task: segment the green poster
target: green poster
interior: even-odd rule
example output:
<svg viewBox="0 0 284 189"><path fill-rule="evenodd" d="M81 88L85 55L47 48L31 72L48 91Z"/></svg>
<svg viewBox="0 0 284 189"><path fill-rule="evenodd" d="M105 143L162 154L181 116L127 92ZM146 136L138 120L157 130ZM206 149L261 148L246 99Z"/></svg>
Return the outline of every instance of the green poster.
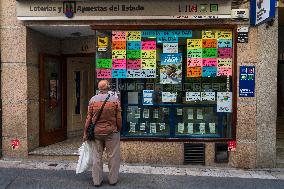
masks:
<svg viewBox="0 0 284 189"><path fill-rule="evenodd" d="M127 59L140 59L141 57L141 50L128 50L127 53Z"/></svg>
<svg viewBox="0 0 284 189"><path fill-rule="evenodd" d="M202 58L217 58L218 57L217 48L203 48L202 51Z"/></svg>
<svg viewBox="0 0 284 189"><path fill-rule="evenodd" d="M96 68L112 68L112 59L104 58L102 59L96 59Z"/></svg>
<svg viewBox="0 0 284 189"><path fill-rule="evenodd" d="M187 52L187 57L190 58L202 58L202 49L201 48L199 49L188 49Z"/></svg>

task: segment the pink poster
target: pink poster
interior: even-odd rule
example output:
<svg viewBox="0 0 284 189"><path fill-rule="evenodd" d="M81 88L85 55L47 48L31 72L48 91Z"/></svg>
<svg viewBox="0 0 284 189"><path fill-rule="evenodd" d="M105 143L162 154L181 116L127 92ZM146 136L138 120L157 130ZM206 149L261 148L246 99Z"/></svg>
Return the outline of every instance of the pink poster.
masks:
<svg viewBox="0 0 284 189"><path fill-rule="evenodd" d="M187 67L203 66L202 65L202 59L200 58L187 58Z"/></svg>
<svg viewBox="0 0 284 189"><path fill-rule="evenodd" d="M112 68L115 69L126 69L126 59L113 59L112 62Z"/></svg>
<svg viewBox="0 0 284 189"><path fill-rule="evenodd" d="M156 41L143 41L141 42L142 48L142 50L156 50Z"/></svg>
<svg viewBox="0 0 284 189"><path fill-rule="evenodd" d="M128 59L127 62L127 69L141 69L141 59Z"/></svg>
<svg viewBox="0 0 284 189"><path fill-rule="evenodd" d="M215 58L203 58L202 61L202 66L207 66L205 67L210 66L215 66L216 68L217 64L217 59Z"/></svg>
<svg viewBox="0 0 284 189"><path fill-rule="evenodd" d="M218 57L221 58L232 58L232 48L218 48Z"/></svg>
<svg viewBox="0 0 284 189"><path fill-rule="evenodd" d="M126 41L126 32L124 31L112 31L112 41Z"/></svg>
<svg viewBox="0 0 284 189"><path fill-rule="evenodd" d="M218 71L217 75L220 76L232 76L232 68L230 67L218 67Z"/></svg>
<svg viewBox="0 0 284 189"><path fill-rule="evenodd" d="M111 78L112 76L112 70L110 69L96 69L96 74L97 78Z"/></svg>

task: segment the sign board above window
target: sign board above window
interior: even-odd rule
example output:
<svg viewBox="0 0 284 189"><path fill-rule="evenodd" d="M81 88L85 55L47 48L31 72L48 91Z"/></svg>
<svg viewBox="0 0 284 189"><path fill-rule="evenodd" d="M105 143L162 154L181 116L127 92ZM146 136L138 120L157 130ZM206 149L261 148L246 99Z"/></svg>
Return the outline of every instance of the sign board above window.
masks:
<svg viewBox="0 0 284 189"><path fill-rule="evenodd" d="M144 0L138 0L128 1L129 0L114 1L116 0L108 1L99 0L95 1L42 1L39 0L35 1L17 1L17 16L19 20L121 20L154 19L210 19L231 18L231 0L215 0L211 1L207 0L187 0L189 1L179 0L175 1L169 0L152 1Z"/></svg>

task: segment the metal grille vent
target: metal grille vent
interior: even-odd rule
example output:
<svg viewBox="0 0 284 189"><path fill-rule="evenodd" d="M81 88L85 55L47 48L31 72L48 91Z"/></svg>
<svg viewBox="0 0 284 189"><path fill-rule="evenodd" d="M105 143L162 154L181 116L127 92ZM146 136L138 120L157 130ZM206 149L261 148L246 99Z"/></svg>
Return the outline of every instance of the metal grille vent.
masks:
<svg viewBox="0 0 284 189"><path fill-rule="evenodd" d="M184 164L200 164L205 165L205 144L199 143L184 143Z"/></svg>

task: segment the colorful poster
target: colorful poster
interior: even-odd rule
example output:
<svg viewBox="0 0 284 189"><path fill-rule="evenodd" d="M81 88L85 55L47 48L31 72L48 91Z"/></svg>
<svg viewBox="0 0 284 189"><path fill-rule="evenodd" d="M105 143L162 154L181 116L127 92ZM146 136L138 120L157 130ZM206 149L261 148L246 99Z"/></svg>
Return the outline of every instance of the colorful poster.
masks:
<svg viewBox="0 0 284 189"><path fill-rule="evenodd" d="M218 48L232 48L232 40L230 39L218 39Z"/></svg>
<svg viewBox="0 0 284 189"><path fill-rule="evenodd" d="M106 36L104 37L98 37L97 40L97 47L100 48L107 48L108 46L108 37Z"/></svg>
<svg viewBox="0 0 284 189"><path fill-rule="evenodd" d="M126 41L126 32L124 31L112 31L112 41Z"/></svg>
<svg viewBox="0 0 284 189"><path fill-rule="evenodd" d="M216 67L217 65L217 59L215 58L203 58L202 61L202 66L211 66Z"/></svg>
<svg viewBox="0 0 284 189"><path fill-rule="evenodd" d="M192 30L172 30L173 35L178 37L191 38L192 38Z"/></svg>
<svg viewBox="0 0 284 189"><path fill-rule="evenodd" d="M197 101L201 101L201 96L200 92L186 92L186 101L188 102Z"/></svg>
<svg viewBox="0 0 284 189"><path fill-rule="evenodd" d="M156 35L157 33L157 43L165 43L178 42L178 36L175 35L172 31L173 30L157 30Z"/></svg>
<svg viewBox="0 0 284 189"><path fill-rule="evenodd" d="M126 78L126 69L112 69L112 78Z"/></svg>
<svg viewBox="0 0 284 189"><path fill-rule="evenodd" d="M126 33L126 37L127 41L141 41L141 31L127 31Z"/></svg>
<svg viewBox="0 0 284 189"><path fill-rule="evenodd" d="M161 65L168 65L173 64L182 63L182 53L171 54L169 53L161 53L160 56Z"/></svg>
<svg viewBox="0 0 284 189"><path fill-rule="evenodd" d="M201 68L203 60L204 59L198 58L187 58L187 67L191 67L200 66Z"/></svg>
<svg viewBox="0 0 284 189"><path fill-rule="evenodd" d="M201 49L202 47L202 39L187 39L187 50L192 49Z"/></svg>
<svg viewBox="0 0 284 189"><path fill-rule="evenodd" d="M152 37L150 38L155 37L156 37L156 30L142 30L141 33L141 37L149 37L147 38Z"/></svg>
<svg viewBox="0 0 284 189"><path fill-rule="evenodd" d="M232 112L232 93L230 92L217 92L217 112Z"/></svg>
<svg viewBox="0 0 284 189"><path fill-rule="evenodd" d="M156 50L142 50L141 53L141 58L144 59L156 59Z"/></svg>
<svg viewBox="0 0 284 189"><path fill-rule="evenodd" d="M112 70L110 69L96 69L96 77L99 78L112 78Z"/></svg>
<svg viewBox="0 0 284 189"><path fill-rule="evenodd" d="M202 42L202 48L217 48L217 39L203 39Z"/></svg>
<svg viewBox="0 0 284 189"><path fill-rule="evenodd" d="M202 57L205 58L217 58L218 54L217 53L217 48L203 48L202 51Z"/></svg>
<svg viewBox="0 0 284 189"><path fill-rule="evenodd" d="M162 92L162 102L176 102L177 93L167 92Z"/></svg>
<svg viewBox="0 0 284 189"><path fill-rule="evenodd" d="M201 101L215 101L215 92L201 92Z"/></svg>
<svg viewBox="0 0 284 189"><path fill-rule="evenodd" d="M140 59L141 57L141 50L128 50L127 53L127 59Z"/></svg>
<svg viewBox="0 0 284 189"><path fill-rule="evenodd" d="M112 59L126 59L126 50L112 50Z"/></svg>
<svg viewBox="0 0 284 189"><path fill-rule="evenodd" d="M113 41L112 44L112 50L126 50L126 41Z"/></svg>
<svg viewBox="0 0 284 189"><path fill-rule="evenodd" d="M202 77L216 77L217 73L217 67L211 67L213 66L207 67L208 66L203 66L202 69Z"/></svg>
<svg viewBox="0 0 284 189"><path fill-rule="evenodd" d="M150 70L152 69L146 69L148 70L144 69L146 70L138 69L140 70L127 70L127 78L156 78L156 69Z"/></svg>
<svg viewBox="0 0 284 189"><path fill-rule="evenodd" d="M163 43L163 53L178 53L178 43Z"/></svg>
<svg viewBox="0 0 284 189"><path fill-rule="evenodd" d="M141 69L141 59L127 59L127 69Z"/></svg>
<svg viewBox="0 0 284 189"><path fill-rule="evenodd" d="M127 50L141 50L141 41L127 41Z"/></svg>
<svg viewBox="0 0 284 189"><path fill-rule="evenodd" d="M112 59L108 58L98 58L100 59L96 59L96 68L112 68Z"/></svg>
<svg viewBox="0 0 284 189"><path fill-rule="evenodd" d="M143 103L141 104L146 105L153 105L153 98L154 90L143 90Z"/></svg>
<svg viewBox="0 0 284 189"><path fill-rule="evenodd" d="M187 52L187 57L190 58L202 58L202 48L200 49L188 49Z"/></svg>
<svg viewBox="0 0 284 189"><path fill-rule="evenodd" d="M187 128L187 133L189 134L193 134L193 123L188 123Z"/></svg>
<svg viewBox="0 0 284 189"><path fill-rule="evenodd" d="M126 69L126 59L113 59L112 62L112 68L115 69Z"/></svg>
<svg viewBox="0 0 284 189"><path fill-rule="evenodd" d="M240 70L239 85L239 97L254 97L255 85L255 67L253 66L240 66Z"/></svg>
<svg viewBox="0 0 284 189"><path fill-rule="evenodd" d="M180 84L182 79L182 55L181 53L173 54L166 53L162 53L160 56L161 62L160 77L160 83L163 84Z"/></svg>
<svg viewBox="0 0 284 189"><path fill-rule="evenodd" d="M223 58L218 58L218 67L231 67L232 65L232 58L228 58L222 59Z"/></svg>
<svg viewBox="0 0 284 189"><path fill-rule="evenodd" d="M142 59L141 61L141 65L142 69L156 69L156 59Z"/></svg>
<svg viewBox="0 0 284 189"><path fill-rule="evenodd" d="M216 31L210 30L202 30L202 39L216 39Z"/></svg>
<svg viewBox="0 0 284 189"><path fill-rule="evenodd" d="M218 67L218 71L217 76L232 76L232 68L230 67Z"/></svg>
<svg viewBox="0 0 284 189"><path fill-rule="evenodd" d="M178 123L178 133L182 133L180 134L184 133L184 123Z"/></svg>
<svg viewBox="0 0 284 189"><path fill-rule="evenodd" d="M232 39L232 30L221 30L223 31L218 31L216 32L218 40L219 39Z"/></svg>
<svg viewBox="0 0 284 189"><path fill-rule="evenodd" d="M187 77L201 77L202 75L202 67L197 67L199 66L195 67L187 67Z"/></svg>
<svg viewBox="0 0 284 189"><path fill-rule="evenodd" d="M218 48L218 57L221 58L232 58L232 52L233 54L232 49L233 48Z"/></svg>
<svg viewBox="0 0 284 189"><path fill-rule="evenodd" d="M143 41L141 42L142 50L156 50L156 41Z"/></svg>

